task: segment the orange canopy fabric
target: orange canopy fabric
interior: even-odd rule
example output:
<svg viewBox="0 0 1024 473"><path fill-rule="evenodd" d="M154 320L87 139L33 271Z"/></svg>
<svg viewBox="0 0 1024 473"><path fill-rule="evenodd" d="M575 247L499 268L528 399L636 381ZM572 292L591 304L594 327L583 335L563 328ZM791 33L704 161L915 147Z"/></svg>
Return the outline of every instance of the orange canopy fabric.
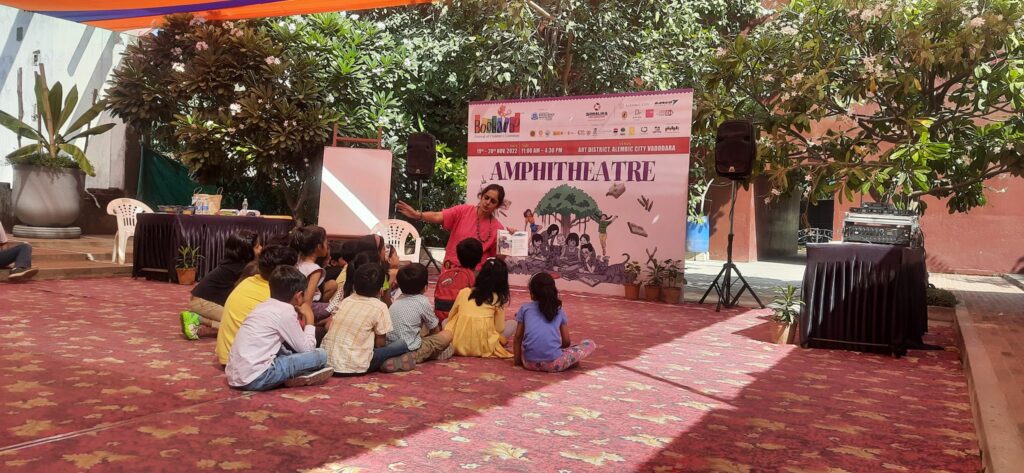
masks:
<svg viewBox="0 0 1024 473"><path fill-rule="evenodd" d="M117 31L151 28L157 28L165 15L177 13L191 13L209 20L230 20L305 14L336 11L360 10L428 3L432 0L93 0L88 2L72 0L0 0L0 4Z"/></svg>

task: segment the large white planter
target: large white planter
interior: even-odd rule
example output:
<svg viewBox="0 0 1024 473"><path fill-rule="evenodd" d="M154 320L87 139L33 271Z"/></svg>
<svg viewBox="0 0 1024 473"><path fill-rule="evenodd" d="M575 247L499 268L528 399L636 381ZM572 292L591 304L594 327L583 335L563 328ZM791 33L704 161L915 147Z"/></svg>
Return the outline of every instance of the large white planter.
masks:
<svg viewBox="0 0 1024 473"><path fill-rule="evenodd" d="M79 215L81 207L81 196L84 189L84 172L78 169L55 169L24 165L16 165L14 169L14 181L12 199L14 214L22 223L33 226L56 227L69 226L75 222Z"/></svg>

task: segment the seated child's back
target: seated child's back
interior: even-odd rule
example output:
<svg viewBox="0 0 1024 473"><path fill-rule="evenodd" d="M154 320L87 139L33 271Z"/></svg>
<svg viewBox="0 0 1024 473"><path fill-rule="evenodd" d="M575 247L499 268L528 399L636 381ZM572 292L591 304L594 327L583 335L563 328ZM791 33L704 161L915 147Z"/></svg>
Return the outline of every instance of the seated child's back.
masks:
<svg viewBox="0 0 1024 473"><path fill-rule="evenodd" d="M360 266L351 277L355 292L341 300L334 314L333 320L322 344L328 355L328 365L337 373L366 373L370 367L374 352L376 338L385 336L393 329L387 305L376 297L384 280L384 272L380 265L375 263L368 263Z"/></svg>
<svg viewBox="0 0 1024 473"><path fill-rule="evenodd" d="M466 238L458 243L456 248L459 266L445 268L439 276L434 291L434 314L441 323L446 319L460 291L465 288L474 286L475 276L473 270L479 263L483 253L482 243L475 238Z"/></svg>

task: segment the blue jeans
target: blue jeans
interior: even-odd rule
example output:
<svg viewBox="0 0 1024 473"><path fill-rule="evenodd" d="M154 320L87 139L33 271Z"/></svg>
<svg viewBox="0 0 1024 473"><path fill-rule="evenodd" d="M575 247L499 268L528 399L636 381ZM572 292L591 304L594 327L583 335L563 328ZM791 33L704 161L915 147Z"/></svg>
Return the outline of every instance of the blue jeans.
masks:
<svg viewBox="0 0 1024 473"><path fill-rule="evenodd" d="M374 372L379 370L386 360L403 354L410 351L405 341L401 340L396 340L383 347L375 348L373 354L370 365L367 372Z"/></svg>
<svg viewBox="0 0 1024 473"><path fill-rule="evenodd" d="M31 262L32 248L30 245L21 243L10 243L0 251L0 267L4 267L14 262L14 269L23 268L27 268L31 267Z"/></svg>
<svg viewBox="0 0 1024 473"><path fill-rule="evenodd" d="M265 391L278 387L288 380L299 375L325 368L327 359L326 351L320 347L311 351L302 353L295 353L282 346L270 367L254 380L239 389L247 391Z"/></svg>

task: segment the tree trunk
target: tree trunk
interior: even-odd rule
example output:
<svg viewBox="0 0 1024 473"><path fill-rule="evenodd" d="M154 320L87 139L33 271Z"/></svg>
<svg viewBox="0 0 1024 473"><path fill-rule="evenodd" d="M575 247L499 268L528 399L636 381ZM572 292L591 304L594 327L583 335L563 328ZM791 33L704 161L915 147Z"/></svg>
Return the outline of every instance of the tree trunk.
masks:
<svg viewBox="0 0 1024 473"><path fill-rule="evenodd" d="M560 234L566 235L571 232L572 224L572 215L568 213L559 214L560 218L561 225Z"/></svg>

